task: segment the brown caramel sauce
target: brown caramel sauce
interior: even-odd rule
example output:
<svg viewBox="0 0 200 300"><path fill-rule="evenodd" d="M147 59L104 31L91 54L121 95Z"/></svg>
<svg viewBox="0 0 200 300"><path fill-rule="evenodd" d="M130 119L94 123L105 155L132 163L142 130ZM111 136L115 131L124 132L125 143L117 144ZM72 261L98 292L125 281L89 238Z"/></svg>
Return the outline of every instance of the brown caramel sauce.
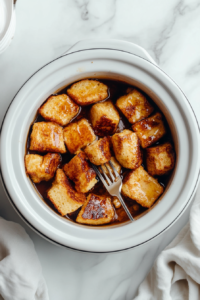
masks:
<svg viewBox="0 0 200 300"><path fill-rule="evenodd" d="M108 86L109 90L109 96L105 101L109 99L115 104L115 103L118 98L126 93L127 88L130 88L130 85L120 81L108 80L103 80L99 80L104 83ZM37 184L33 184L41 197L48 206L58 214L60 215L55 208L51 202L47 197L47 191L51 186L54 179L47 182L43 181ZM138 218L142 214L148 211L148 209L141 206L137 202L126 197L123 198L131 213L134 218ZM99 226L108 226L121 224L130 220L122 207L115 209L115 216L113 221L109 224ZM90 121L89 112L93 104L84 107L80 107L79 112L76 116L71 122L77 121L84 117ZM125 129L131 129L132 124L130 124L126 118L122 114L118 109L120 116L120 121L117 128L116 132L121 132ZM110 196L109 194L101 182L99 180L95 187L86 194L93 193L99 195L103 195ZM165 118L164 119L165 125L167 130L167 134L157 142L154 145L162 144L166 142L170 142L174 145L171 133L169 127ZM170 180L172 175L173 171L168 174L163 176L159 176L158 180L165 190ZM64 154L61 154L62 158L62 161L59 168L62 168L64 164L68 163L72 159L74 155L68 152ZM31 125L28 136L27 141L26 154L35 154L44 155L47 153L38 153L38 152L29 150L30 139L30 135L32 131L32 125ZM78 210L63 217L75 222L78 214L81 208L78 209ZM145 95L147 99L155 109L153 113L160 111L159 109L149 96L142 91L141 92ZM46 121L43 117L37 114L33 124L37 122ZM57 94L66 94L68 86L58 92ZM128 170L123 168L122 168L121 174L122 180ZM145 161L145 157L143 157L143 166L146 170ZM73 187L75 185L71 182ZM160 201L158 199L156 202Z"/></svg>

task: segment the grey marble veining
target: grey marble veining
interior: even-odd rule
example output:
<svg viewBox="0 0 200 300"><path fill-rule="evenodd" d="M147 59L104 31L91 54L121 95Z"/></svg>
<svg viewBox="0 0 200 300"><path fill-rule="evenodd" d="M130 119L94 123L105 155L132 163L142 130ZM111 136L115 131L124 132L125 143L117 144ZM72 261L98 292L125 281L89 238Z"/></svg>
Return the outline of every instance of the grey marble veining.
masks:
<svg viewBox="0 0 200 300"><path fill-rule="evenodd" d="M60 55L79 40L86 38L113 38L122 39L136 43L146 49L162 69L174 79L182 88L200 120L200 36L199 32L200 26L200 0L194 0L106 0L36 0L32 1L18 0L16 7L17 25L15 37L7 51L0 56L0 123L8 106L17 91L32 73L46 63ZM19 222L27 231L33 240L43 268L43 272L49 289L50 299L91 300L110 300L133 299L139 284L147 274L159 252L171 241L188 220L189 208L183 215L168 231L146 244L126 252L111 254L91 254L76 252L53 245L36 234L20 219L10 204L1 187L0 192L0 215L7 219Z"/></svg>

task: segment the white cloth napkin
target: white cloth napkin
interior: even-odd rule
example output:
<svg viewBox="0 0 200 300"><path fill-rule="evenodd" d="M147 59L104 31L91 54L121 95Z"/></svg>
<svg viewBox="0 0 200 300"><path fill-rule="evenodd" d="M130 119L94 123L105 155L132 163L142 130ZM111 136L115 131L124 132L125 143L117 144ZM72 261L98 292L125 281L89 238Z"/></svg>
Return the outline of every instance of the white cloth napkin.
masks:
<svg viewBox="0 0 200 300"><path fill-rule="evenodd" d="M4 300L49 300L46 284L43 277L40 264L36 253L34 247L33 243L23 228L19 225L15 223L6 221L0 217L0 300L2 296Z"/></svg>
<svg viewBox="0 0 200 300"><path fill-rule="evenodd" d="M190 214L190 220L189 222L167 248L160 254L155 262L153 267L148 275L139 288L137 297L133 300L169 300L173 299L180 300L200 300L200 193L198 189L198 194L192 207Z"/></svg>

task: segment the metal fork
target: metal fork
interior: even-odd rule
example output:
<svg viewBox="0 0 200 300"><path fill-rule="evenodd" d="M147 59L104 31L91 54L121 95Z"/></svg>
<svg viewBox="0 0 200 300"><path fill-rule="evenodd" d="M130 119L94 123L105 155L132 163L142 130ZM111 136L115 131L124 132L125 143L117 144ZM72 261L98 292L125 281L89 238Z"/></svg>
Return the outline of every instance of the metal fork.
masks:
<svg viewBox="0 0 200 300"><path fill-rule="evenodd" d="M135 221L134 220L132 216L120 194L122 185L122 180L120 176L114 166L110 160L109 163L115 175L115 177L105 163L104 165L108 171L110 176L110 178L108 177L101 166L100 167L101 170L104 176L104 178L102 175L98 168L93 164L92 165L93 168L102 182L109 193L110 195L115 196L118 198L128 216L131 221Z"/></svg>

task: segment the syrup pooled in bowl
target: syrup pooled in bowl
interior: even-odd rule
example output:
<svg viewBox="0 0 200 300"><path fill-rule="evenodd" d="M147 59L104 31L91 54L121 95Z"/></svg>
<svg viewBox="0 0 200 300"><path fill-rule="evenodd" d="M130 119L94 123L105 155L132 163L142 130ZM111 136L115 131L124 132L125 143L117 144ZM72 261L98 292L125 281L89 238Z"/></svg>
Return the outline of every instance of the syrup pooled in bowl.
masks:
<svg viewBox="0 0 200 300"><path fill-rule="evenodd" d="M108 98L99 101L95 103L100 103L110 100L119 113L120 119L114 134L121 133L125 130L138 133L137 131L133 131L133 127L141 121L141 120L132 124L128 120L122 112L116 105L116 100L127 94L127 92L134 88L124 82L109 80L102 80L98 80L108 87ZM98 224L98 226L108 226L119 225L129 221L128 217L122 206L116 205L116 199L110 196L106 189L100 180L96 176L96 184L89 191L85 193L85 198L88 198L91 193L100 197L110 197L114 213L112 220L104 224ZM136 89L145 96L147 100L154 109L147 118L141 119L144 121L148 118L150 118L157 113L162 114L162 119L166 132L162 137L158 139L155 143L144 149L140 147L140 150L142 154L142 160L141 168L147 171L146 156L148 151L146 149L162 145L170 144L174 148L173 138L167 122L164 116L152 99L142 91L137 88ZM146 213L161 199L162 195L159 196L150 208L142 206L139 202L128 197L129 196L121 195L130 211L131 215L136 219ZM47 195L55 180L55 174L53 178L47 181L42 181L38 183L33 183L37 191L45 203L54 211L59 214L59 213L55 206ZM91 113L90 115L91 108L96 104L94 103L85 106L79 105L79 110L75 117L74 116L68 125L62 127L67 127L67 126L83 119L87 119L91 127ZM30 150L30 139L34 123L49 122L38 113L30 128L27 140L26 155L35 154L42 156L46 155L48 151L46 152L41 152L33 150ZM172 178L173 172L173 168L164 174L157 176L158 175L151 176L157 179L158 183L162 186L164 190L167 188ZM61 169L73 159L77 155L68 151L65 153L60 153L61 160L57 168ZM80 213L83 207L82 204L79 208L72 212L68 213L63 217L73 222L77 222L77 217ZM125 179L132 170L122 167L120 174L123 180ZM61 95L66 94L69 87L66 87L54 95ZM103 138L102 134L98 136L99 131L97 126L97 130L94 129L94 133L98 140ZM76 192L75 184L73 181L68 178L68 179L72 187ZM112 145L110 150L113 158L115 155ZM86 208L86 212L83 213L83 217L89 213L87 206ZM92 222L91 224L84 224L87 226L93 226ZM84 147L80 150L84 152ZM174 156L176 152L173 150ZM91 200L88 204L92 204ZM95 210L94 205L93 208Z"/></svg>

